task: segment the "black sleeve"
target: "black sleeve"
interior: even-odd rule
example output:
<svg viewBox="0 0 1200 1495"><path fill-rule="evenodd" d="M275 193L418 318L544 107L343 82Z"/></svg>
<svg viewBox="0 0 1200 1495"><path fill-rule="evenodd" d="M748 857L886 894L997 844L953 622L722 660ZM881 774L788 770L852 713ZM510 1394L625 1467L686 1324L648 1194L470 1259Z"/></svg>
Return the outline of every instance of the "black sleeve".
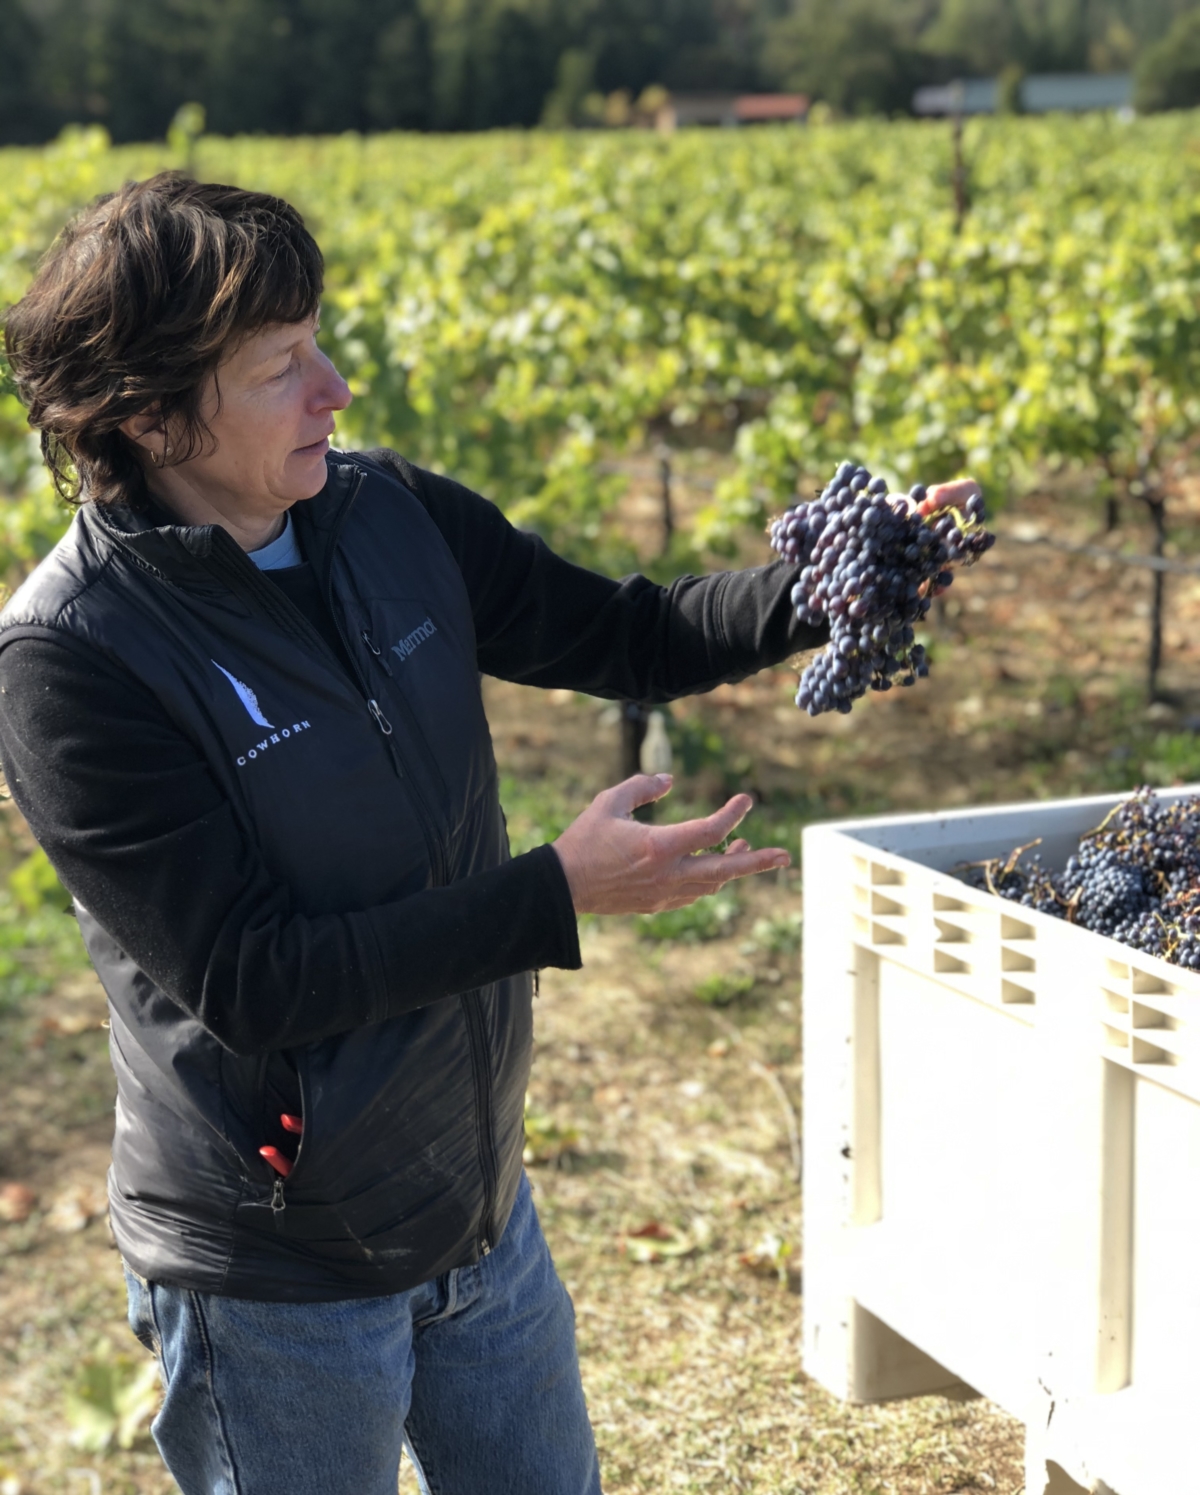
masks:
<svg viewBox="0 0 1200 1495"><path fill-rule="evenodd" d="M782 562L697 578L686 575L664 588L637 574L617 582L572 564L553 553L539 538L514 528L495 505L449 479L413 467L395 453L379 449L368 456L397 475L421 499L449 545L464 576L474 613L480 669L491 675L524 684L573 689L599 696L645 701L665 701L739 679L827 641L827 631L798 623L789 597L798 569Z"/></svg>
<svg viewBox="0 0 1200 1495"><path fill-rule="evenodd" d="M384 905L311 917L296 912L287 885L270 876L196 747L174 726L155 698L127 672L82 646L24 636L0 650L0 755L13 797L68 889L150 978L230 1050L243 1055L303 1044L393 1016L499 978L544 966L580 966L574 909L564 873L553 849L546 845L497 869Z"/></svg>

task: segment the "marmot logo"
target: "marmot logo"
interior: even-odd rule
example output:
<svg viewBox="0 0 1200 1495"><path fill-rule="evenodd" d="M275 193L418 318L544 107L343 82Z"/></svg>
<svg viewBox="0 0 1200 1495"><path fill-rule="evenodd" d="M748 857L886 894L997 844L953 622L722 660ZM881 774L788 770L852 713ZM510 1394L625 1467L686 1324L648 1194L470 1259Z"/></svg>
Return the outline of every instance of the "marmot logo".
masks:
<svg viewBox="0 0 1200 1495"><path fill-rule="evenodd" d="M392 651L403 662L424 642L437 632L436 627L428 616L424 621L392 646Z"/></svg>

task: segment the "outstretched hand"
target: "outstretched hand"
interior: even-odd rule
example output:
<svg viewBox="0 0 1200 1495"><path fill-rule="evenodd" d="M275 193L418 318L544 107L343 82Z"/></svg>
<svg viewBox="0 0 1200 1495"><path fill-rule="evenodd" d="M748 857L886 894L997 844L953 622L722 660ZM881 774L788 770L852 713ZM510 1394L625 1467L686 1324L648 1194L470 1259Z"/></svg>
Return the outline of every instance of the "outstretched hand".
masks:
<svg viewBox="0 0 1200 1495"><path fill-rule="evenodd" d="M746 840L735 840L723 853L706 850L723 841L752 808L749 795L738 794L710 816L673 825L656 826L633 819L633 810L666 796L672 785L671 775L638 775L600 793L553 844L563 866L577 913L622 914L655 912L685 906L705 895L714 893L731 880L790 865L790 857L783 848L751 850Z"/></svg>

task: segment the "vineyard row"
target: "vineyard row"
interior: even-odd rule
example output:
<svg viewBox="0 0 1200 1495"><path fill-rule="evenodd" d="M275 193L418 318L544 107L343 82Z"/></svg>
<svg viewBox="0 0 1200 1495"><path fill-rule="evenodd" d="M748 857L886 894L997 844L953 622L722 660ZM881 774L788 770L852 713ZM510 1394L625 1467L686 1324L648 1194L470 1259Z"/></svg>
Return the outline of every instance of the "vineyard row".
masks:
<svg viewBox="0 0 1200 1495"><path fill-rule="evenodd" d="M389 444L476 487L569 554L590 564L621 569L634 560L612 517L624 483L611 458L659 446L717 448L730 460L692 535L674 535L663 572L693 564L694 546L720 551L849 453L898 486L972 470L999 498L1051 464L1080 466L1110 498L1160 504L1189 455L1200 412L1200 117L1182 114L1124 123L1109 118L972 121L965 138L968 211L958 222L950 131L940 125L869 123L747 135L390 137L283 140L201 138L186 163L166 145L113 149L100 131L73 132L48 149L0 152L0 303L19 296L43 247L74 208L122 180L172 165L278 192L301 206L325 250L329 275L321 339L356 391L339 433L344 445ZM46 549L61 526L15 395L0 389L0 564L10 575Z"/></svg>

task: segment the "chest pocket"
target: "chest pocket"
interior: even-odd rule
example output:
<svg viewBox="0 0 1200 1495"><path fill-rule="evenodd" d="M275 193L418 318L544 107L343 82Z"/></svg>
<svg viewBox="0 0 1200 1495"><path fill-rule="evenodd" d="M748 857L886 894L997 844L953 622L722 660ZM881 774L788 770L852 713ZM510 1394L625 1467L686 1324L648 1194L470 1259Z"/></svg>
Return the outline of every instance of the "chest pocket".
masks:
<svg viewBox="0 0 1200 1495"><path fill-rule="evenodd" d="M422 597L410 595L363 599L355 604L383 699L391 704L394 730L404 734L399 745L420 758L413 770L423 772L446 822L455 832L461 828L477 798L492 787L494 765L473 646L473 637L458 625L452 610Z"/></svg>

